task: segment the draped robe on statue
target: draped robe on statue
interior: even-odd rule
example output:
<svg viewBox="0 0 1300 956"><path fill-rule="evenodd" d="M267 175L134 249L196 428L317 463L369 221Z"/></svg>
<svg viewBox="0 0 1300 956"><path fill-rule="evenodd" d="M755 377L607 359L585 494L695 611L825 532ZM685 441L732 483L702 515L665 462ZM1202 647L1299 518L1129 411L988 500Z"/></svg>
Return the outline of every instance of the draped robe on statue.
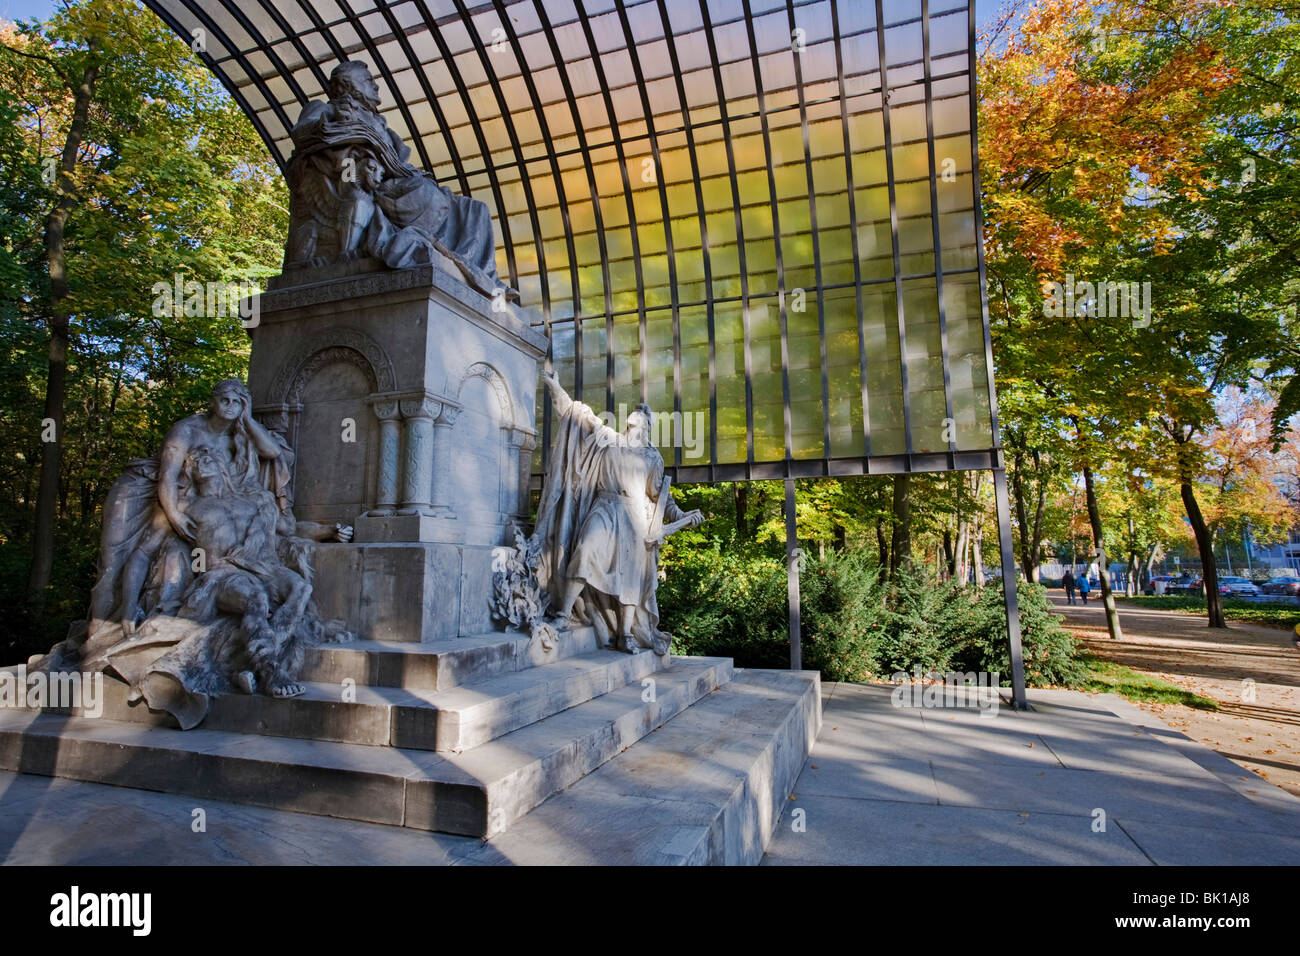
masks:
<svg viewBox="0 0 1300 956"><path fill-rule="evenodd" d="M332 103L309 103L292 132L295 148L288 172L294 203L291 233L299 227L297 221L310 216L328 230L335 228L341 196L335 180L342 160L349 157L357 164L372 159L382 173L382 181L372 184L373 213L361 244L365 251L383 260L391 268L404 268L429 262L429 251L436 249L452 260L474 287L491 296L501 284L496 271L494 237L490 211L484 202L453 192L407 161L411 151L377 114L362 109L344 117ZM350 251L335 240L324 249L337 254ZM507 296L515 300L518 294L508 289Z"/></svg>
<svg viewBox="0 0 1300 956"><path fill-rule="evenodd" d="M557 436L552 451L535 534L541 545L537 579L551 595L551 607L560 607L569 582L576 579L584 581L581 616L590 621L605 644L618 631L620 607L635 606L633 633L647 647L658 632L658 545L645 545L663 481L664 461L654 446L632 446L616 431L603 423L587 405L574 401L566 410L557 410ZM670 497L665 503L664 523L675 521L683 515Z"/></svg>

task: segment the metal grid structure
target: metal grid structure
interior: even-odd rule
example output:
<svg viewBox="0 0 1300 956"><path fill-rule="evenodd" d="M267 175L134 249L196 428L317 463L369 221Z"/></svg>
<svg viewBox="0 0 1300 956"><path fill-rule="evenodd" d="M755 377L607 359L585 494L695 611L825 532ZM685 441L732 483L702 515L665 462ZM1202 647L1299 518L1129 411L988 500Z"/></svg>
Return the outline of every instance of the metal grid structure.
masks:
<svg viewBox="0 0 1300 956"><path fill-rule="evenodd" d="M292 149L289 130L303 104L324 95L330 69L344 58L366 61L380 84L386 119L438 179L487 203L494 216L501 272L543 316L561 383L599 411L646 403L708 436L687 448L681 434L666 435L663 451L679 482L995 467L998 447L988 327L982 308L972 85L974 17L970 0L528 0L467 5L463 0L146 0L181 36L200 39L204 57L249 115L282 167Z"/></svg>

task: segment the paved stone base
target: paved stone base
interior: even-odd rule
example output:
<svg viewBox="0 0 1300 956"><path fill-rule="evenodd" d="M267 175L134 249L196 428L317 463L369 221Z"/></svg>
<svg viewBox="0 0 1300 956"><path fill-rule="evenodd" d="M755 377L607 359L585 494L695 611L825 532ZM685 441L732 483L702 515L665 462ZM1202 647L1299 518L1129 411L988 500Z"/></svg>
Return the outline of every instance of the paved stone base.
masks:
<svg viewBox="0 0 1300 956"><path fill-rule="evenodd" d="M993 720L968 711L894 709L888 687L828 684L820 734L816 734L815 699L798 691L812 678L780 672L738 671L735 678L597 770L544 803L511 829L489 841L22 774L0 773L0 861L19 864L586 864L752 862L779 803L784 803L764 864L989 864L1294 865L1300 862L1300 801L1112 696L1030 690L1034 712L1017 714L1004 707ZM800 758L799 735L818 737L810 757ZM206 832L193 833L194 809L204 809ZM1096 829L1098 808L1105 811L1105 829Z"/></svg>
<svg viewBox="0 0 1300 956"><path fill-rule="evenodd" d="M460 753L435 754L429 750L374 745L375 741L343 742L206 729L180 731L143 723L19 711L0 711L0 770L42 774L425 830L480 836L496 835L554 793L570 785L731 679L731 661L717 658L680 658L653 676L653 695L640 683L625 685L570 708L563 697L545 701L553 712L522 727ZM569 663L563 661L526 672L538 678ZM602 651L610 657L633 662L634 656Z"/></svg>

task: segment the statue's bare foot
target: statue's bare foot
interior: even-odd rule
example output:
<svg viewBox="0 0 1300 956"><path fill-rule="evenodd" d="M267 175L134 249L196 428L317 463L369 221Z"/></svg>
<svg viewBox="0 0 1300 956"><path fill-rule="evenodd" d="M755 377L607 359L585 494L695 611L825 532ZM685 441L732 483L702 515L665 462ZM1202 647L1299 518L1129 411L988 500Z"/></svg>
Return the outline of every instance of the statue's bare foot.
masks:
<svg viewBox="0 0 1300 956"><path fill-rule="evenodd" d="M128 638L134 636L137 626L134 617L127 617L122 619L121 624L123 635Z"/></svg>
<svg viewBox="0 0 1300 956"><path fill-rule="evenodd" d="M305 692L305 688L302 684L286 680L273 683L270 689L270 696L277 698L290 698L299 696Z"/></svg>
<svg viewBox="0 0 1300 956"><path fill-rule="evenodd" d="M255 675L252 671L242 671L236 677L235 682L238 688L246 694L252 695L256 693L257 689L257 683Z"/></svg>

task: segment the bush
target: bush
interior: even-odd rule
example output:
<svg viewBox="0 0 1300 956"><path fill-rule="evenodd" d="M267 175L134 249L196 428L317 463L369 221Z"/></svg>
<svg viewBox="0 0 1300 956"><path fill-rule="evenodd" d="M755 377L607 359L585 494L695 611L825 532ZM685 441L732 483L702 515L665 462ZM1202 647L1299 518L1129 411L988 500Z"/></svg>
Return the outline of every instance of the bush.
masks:
<svg viewBox="0 0 1300 956"><path fill-rule="evenodd" d="M903 672L989 671L999 673L1006 684L1011 680L1001 587L961 588L952 582L937 584L916 568L904 568L893 585L885 585L876 563L864 552L843 551L809 562L800 575L804 665L831 681L863 681ZM710 551L688 553L672 566L659 590L661 626L674 634L673 653L732 657L739 667L785 668L789 663L787 581L783 562L771 557L745 557ZM1018 590L1027 683L1035 685L1075 685L1085 674L1075 642L1059 624L1042 585L1021 583Z"/></svg>
<svg viewBox="0 0 1300 956"><path fill-rule="evenodd" d="M1080 658L1080 650L1074 638L1063 628L1050 603L1046 589L1041 584L1018 582L1017 590L1026 681L1031 686L1077 686L1084 678L1087 670ZM1009 684L1011 673L1003 592L1000 586L983 589L978 596L971 628L967 633L964 648L959 655L960 669L1000 673L1004 684Z"/></svg>
<svg viewBox="0 0 1300 956"><path fill-rule="evenodd" d="M870 679L874 668L874 651L888 632L890 620L885 604L886 588L881 584L877 566L860 552L830 552L824 559L814 562L801 573L802 655L804 667L820 670L825 680L862 681ZM785 584L785 574L782 568L781 580Z"/></svg>
<svg viewBox="0 0 1300 956"><path fill-rule="evenodd" d="M877 675L888 676L900 671L910 672L919 667L922 673L949 670L964 639L963 634L970 624L969 601L965 592L953 583L935 583L918 568L909 565L901 568L888 596L889 626L873 651L873 665Z"/></svg>
<svg viewBox="0 0 1300 956"><path fill-rule="evenodd" d="M690 554L670 572L659 590L661 627L674 635L673 654L732 657L739 666L770 668L789 666L787 585L784 565L771 558L749 559L709 551Z"/></svg>

